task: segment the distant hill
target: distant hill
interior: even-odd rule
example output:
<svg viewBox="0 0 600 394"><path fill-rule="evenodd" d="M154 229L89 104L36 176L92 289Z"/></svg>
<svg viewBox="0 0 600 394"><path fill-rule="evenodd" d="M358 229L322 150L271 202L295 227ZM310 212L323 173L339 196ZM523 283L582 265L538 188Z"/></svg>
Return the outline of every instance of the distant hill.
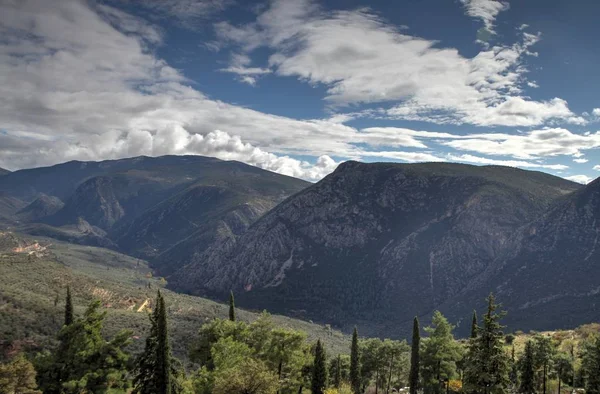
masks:
<svg viewBox="0 0 600 394"><path fill-rule="evenodd" d="M222 297L230 289L245 291L244 300L249 307L265 307L284 313L336 324L347 329L358 322L362 332L373 335L396 336L409 327L414 315L426 315L461 294L464 289L492 269L519 228L536 219L560 199L581 188L578 184L543 173L496 166L476 166L442 163L410 164L346 162L325 179L286 200L261 218L240 237L222 245L220 249L194 255L193 261L170 278L172 288L199 294L211 294Z"/></svg>
<svg viewBox="0 0 600 394"><path fill-rule="evenodd" d="M149 325L148 312L159 288L163 288L165 281L160 277L153 277L146 261L105 249L64 243L51 239L35 237L9 232L0 232L0 275L2 282L0 289L0 298L3 306L0 310L0 350L8 343L14 346L36 351L49 349L49 345L55 344L56 334L62 325L64 301L66 286L70 285L74 296L75 312L81 315L88 303L95 299L100 299L107 310L106 335L112 335L121 329L133 329L133 351L142 350ZM220 304L201 298L179 294L163 289L169 313L170 322L169 327L175 353L180 359L187 360L190 342L197 334L199 328L207 320L217 317L224 318L228 317L228 305ZM332 354L349 351L349 337L324 326L274 315L272 320L279 326L305 331L313 342L321 337ZM242 321L252 321L259 317L257 313L239 309L235 315Z"/></svg>
<svg viewBox="0 0 600 394"><path fill-rule="evenodd" d="M0 177L0 210L5 222L16 223L19 230L32 234L53 237L69 242L114 248L140 257L156 259L156 267L167 273L176 269L169 260L160 259L159 255L168 252L177 256L173 263L178 266L188 263L194 253L202 252L214 243L238 236L259 217L287 197L305 188L310 183L237 162L199 156L163 156L154 158L145 157L97 162L82 162L74 161L49 167L16 171Z"/></svg>
<svg viewBox="0 0 600 394"><path fill-rule="evenodd" d="M10 173L10 171L2 168L0 168L0 176Z"/></svg>

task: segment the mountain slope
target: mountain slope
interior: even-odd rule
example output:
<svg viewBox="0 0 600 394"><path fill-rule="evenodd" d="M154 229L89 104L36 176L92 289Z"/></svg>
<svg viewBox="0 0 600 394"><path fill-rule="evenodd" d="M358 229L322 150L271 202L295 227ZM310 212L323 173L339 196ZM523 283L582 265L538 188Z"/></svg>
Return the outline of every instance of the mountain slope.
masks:
<svg viewBox="0 0 600 394"><path fill-rule="evenodd" d="M10 173L11 172L5 169L1 168L0 168L0 176Z"/></svg>
<svg viewBox="0 0 600 394"><path fill-rule="evenodd" d="M516 233L496 269L486 275L481 282L471 286L461 298L465 301L446 307L453 314L462 313L460 306L468 300L494 290L505 307L511 311L507 318L507 323L516 326L526 326L532 329L557 328L600 319L600 284L598 280L600 274L600 178L582 189L566 197L544 215L529 224Z"/></svg>
<svg viewBox="0 0 600 394"><path fill-rule="evenodd" d="M63 208L64 204L61 200L55 197L41 194L38 198L16 213L17 218L21 221L30 222L34 222L52 215L54 214Z"/></svg>
<svg viewBox="0 0 600 394"><path fill-rule="evenodd" d="M466 285L487 271L501 253L516 229L539 216L558 198L580 188L578 184L545 174L504 167L480 167L456 164L431 163L410 165L385 163L370 164L347 162L322 181L290 198L268 213L238 239L221 244L218 250L209 250L169 278L173 288L200 294L224 295L229 289L246 290L244 298L249 306L259 306L316 319L331 321L342 326L361 320L368 334L391 335L397 324L409 321L414 316L428 313L450 298L459 295Z"/></svg>
<svg viewBox="0 0 600 394"><path fill-rule="evenodd" d="M31 234L49 236L76 243L117 248L122 251L146 258L156 258L155 266L167 273L192 260L194 254L202 252L219 240L238 236L259 217L287 197L305 188L309 183L301 180L271 172L238 162L199 156L164 156L155 158L145 157L97 162L70 162L50 167L16 171L0 178L0 193L4 193L10 201L33 201L29 209L14 215L25 204L0 210L9 220L27 222L20 230ZM39 195L51 195L65 202L59 210L39 206L50 201L39 200ZM158 259L159 255L169 250L169 259ZM30 214L34 208L48 213ZM174 266L170 268L172 258Z"/></svg>

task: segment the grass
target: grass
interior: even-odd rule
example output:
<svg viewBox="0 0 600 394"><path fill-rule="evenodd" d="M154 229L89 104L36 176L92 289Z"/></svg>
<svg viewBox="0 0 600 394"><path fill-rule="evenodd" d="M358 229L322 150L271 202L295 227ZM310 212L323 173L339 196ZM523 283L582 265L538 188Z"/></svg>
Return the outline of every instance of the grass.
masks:
<svg viewBox="0 0 600 394"><path fill-rule="evenodd" d="M21 346L28 350L48 349L55 344L55 335L62 323L63 306L66 286L70 285L73 293L76 313L81 314L92 299L100 299L108 312L105 327L106 334L111 335L123 328L133 330L135 352L142 348L148 327L148 308L139 309L145 302L150 309L157 290L161 289L167 301L174 354L185 361L192 341L203 322L216 318L228 318L228 305L197 297L179 294L163 288L167 283L161 278L153 277L152 272L145 261L105 249L58 242L56 240L5 232L0 235L0 338L6 339L4 345ZM300 320L274 315L273 320L279 326L305 331L312 342L319 338L325 341L329 354L348 353L350 344L349 338L338 331L331 330L327 327ZM36 241L47 250L38 252L30 250L22 252L13 252L14 247L31 245ZM257 318L257 313L239 309L237 316L240 320L251 321Z"/></svg>

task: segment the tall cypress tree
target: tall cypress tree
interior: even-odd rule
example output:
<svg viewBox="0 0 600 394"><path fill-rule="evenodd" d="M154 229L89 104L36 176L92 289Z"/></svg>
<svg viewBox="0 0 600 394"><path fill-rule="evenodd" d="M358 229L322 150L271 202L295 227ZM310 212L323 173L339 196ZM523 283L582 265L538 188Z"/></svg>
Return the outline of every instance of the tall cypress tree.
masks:
<svg viewBox="0 0 600 394"><path fill-rule="evenodd" d="M71 293L70 290L70 286L67 286L66 302L65 307L65 314L64 325L68 326L72 324L74 320L74 312Z"/></svg>
<svg viewBox="0 0 600 394"><path fill-rule="evenodd" d="M145 394L161 393L168 394L176 394L181 391L177 378L179 372L177 363L171 354L171 350L168 335L168 324L164 299L159 291L157 296L155 309L150 317L151 323L151 330L146 342L145 350L138 358L136 364L136 374L134 378L134 393Z"/></svg>
<svg viewBox="0 0 600 394"><path fill-rule="evenodd" d="M473 312L472 321L470 338L476 338L477 336L477 331L478 325L477 314L475 310Z"/></svg>
<svg viewBox="0 0 600 394"><path fill-rule="evenodd" d="M235 309L235 304L233 291L230 292L229 303L229 320L235 322L236 318Z"/></svg>
<svg viewBox="0 0 600 394"><path fill-rule="evenodd" d="M173 378L171 368L171 350L168 335L168 328L165 303L164 300L159 291L157 309L159 310L157 318L157 354L156 385L160 393L171 394L172 390L172 382Z"/></svg>
<svg viewBox="0 0 600 394"><path fill-rule="evenodd" d="M339 389L341 382L341 355L338 354L338 356L336 362L336 367L334 379L334 387Z"/></svg>
<svg viewBox="0 0 600 394"><path fill-rule="evenodd" d="M311 388L313 394L323 394L327 384L327 380L326 359L325 351L320 340L318 340L315 350Z"/></svg>
<svg viewBox="0 0 600 394"><path fill-rule="evenodd" d="M413 326L412 344L411 355L411 365L409 377L410 394L416 394L418 389L420 361L419 359L420 335L419 321L415 316Z"/></svg>
<svg viewBox="0 0 600 394"><path fill-rule="evenodd" d="M519 370L521 378L521 382L519 388L519 392L523 394L535 394L535 357L533 345L530 340L526 342L525 349L523 355L519 361Z"/></svg>
<svg viewBox="0 0 600 394"><path fill-rule="evenodd" d="M355 394L360 394L360 364L359 366L360 360L357 329L358 328L354 327L353 336L352 336L350 368L350 382L352 389Z"/></svg>

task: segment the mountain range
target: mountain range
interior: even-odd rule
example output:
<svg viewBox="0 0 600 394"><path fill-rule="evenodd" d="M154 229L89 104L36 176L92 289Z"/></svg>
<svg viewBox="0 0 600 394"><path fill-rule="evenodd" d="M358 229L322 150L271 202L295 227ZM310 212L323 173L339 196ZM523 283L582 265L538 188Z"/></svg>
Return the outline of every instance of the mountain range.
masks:
<svg viewBox="0 0 600 394"><path fill-rule="evenodd" d="M427 318L437 308L459 325L459 332L466 332L468 324L461 324L492 290L510 313L506 321L512 329L548 329L572 326L600 318L595 306L600 296L600 244L600 180L585 186L548 174L506 167L437 163L406 164L345 162L320 182L312 184L240 163L197 156L169 156L154 158L145 157L99 162L70 162L50 167L16 171L0 176L0 225L17 230L84 244L106 246L150 261L155 271L166 277L173 290L222 299L233 289L239 305L332 324L347 330L356 324L363 334L396 337L406 334L415 315Z"/></svg>

